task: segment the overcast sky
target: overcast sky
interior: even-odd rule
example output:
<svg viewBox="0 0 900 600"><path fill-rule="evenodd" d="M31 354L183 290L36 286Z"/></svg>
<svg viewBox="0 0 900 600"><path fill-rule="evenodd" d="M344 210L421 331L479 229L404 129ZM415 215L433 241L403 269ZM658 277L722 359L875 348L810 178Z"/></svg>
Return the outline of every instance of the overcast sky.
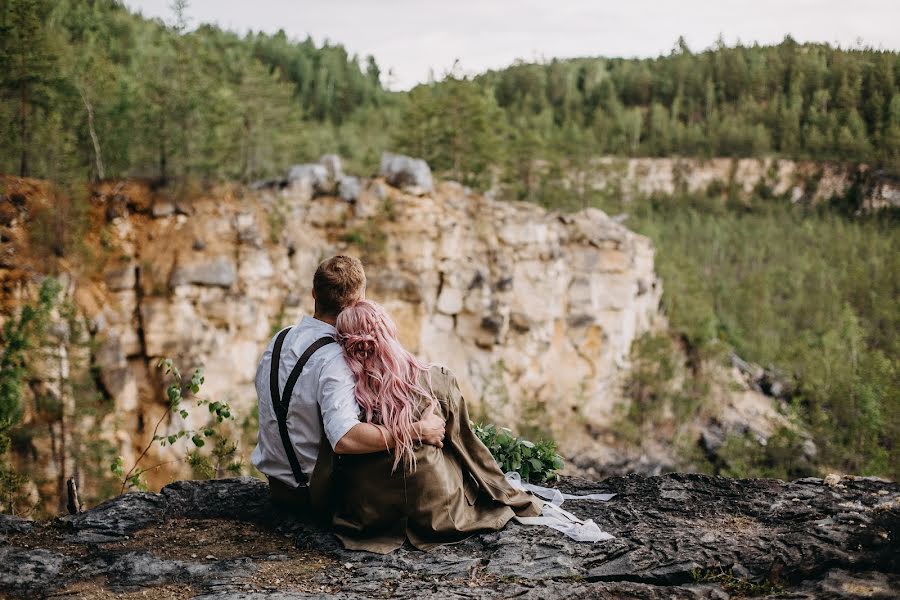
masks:
<svg viewBox="0 0 900 600"><path fill-rule="evenodd" d="M274 32L282 27L292 38L303 39L309 34L320 45L325 39L342 44L353 54L374 55L381 68L383 82L393 89L406 89L427 80L431 71L440 79L458 58L462 73L473 73L508 65L518 58L531 61L559 57L594 56L648 57L668 52L680 34L694 51L710 46L721 33L727 43L742 42L778 43L787 33L799 41L823 41L847 47L861 43L877 48L900 50L900 0L240 0L191 0L189 11L192 26L207 21L243 33L248 30ZM147 16L171 19L170 0L125 0L125 4Z"/></svg>

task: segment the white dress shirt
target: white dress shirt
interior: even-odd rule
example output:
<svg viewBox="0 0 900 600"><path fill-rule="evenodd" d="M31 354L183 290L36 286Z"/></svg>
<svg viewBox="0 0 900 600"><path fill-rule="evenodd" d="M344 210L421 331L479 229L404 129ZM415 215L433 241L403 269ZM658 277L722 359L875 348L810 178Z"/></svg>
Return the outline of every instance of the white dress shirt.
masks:
<svg viewBox="0 0 900 600"><path fill-rule="evenodd" d="M359 408L355 398L355 380L344 358L341 347L336 343L326 345L315 352L305 366L294 387L287 418L287 428L302 470L307 476L311 476L315 466L323 432L333 447L359 421ZM280 435L270 393L270 373L275 335L264 351L257 370L255 381L258 401L259 429L257 443L251 457L252 464L263 473L293 487L298 485L291 470ZM282 394L289 375L304 351L318 339L325 336L334 336L336 332L332 325L307 316L286 335L281 352L278 377L278 393Z"/></svg>

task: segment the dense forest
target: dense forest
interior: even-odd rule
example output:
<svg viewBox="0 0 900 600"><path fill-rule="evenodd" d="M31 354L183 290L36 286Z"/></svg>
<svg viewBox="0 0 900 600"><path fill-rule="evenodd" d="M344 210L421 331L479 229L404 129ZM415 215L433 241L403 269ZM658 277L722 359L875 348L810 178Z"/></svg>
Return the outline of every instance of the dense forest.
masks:
<svg viewBox="0 0 900 600"><path fill-rule="evenodd" d="M361 170L371 170L382 150L390 148L422 156L437 170L469 183L486 185L492 168L503 167L508 179L520 181L536 159L572 163L603 154L638 156L777 156L867 162L900 172L900 53L841 49L822 44L799 44L788 38L776 46L724 46L694 52L680 39L668 55L652 59L587 58L515 65L468 80L449 72L441 81L422 85L405 94L385 91L375 59L350 56L342 46L292 40L283 33L238 35L206 24L191 29L187 1L175 2L169 23L141 18L114 0L6 0L0 12L0 171L55 179L136 176L252 179L282 171L286 165L336 150Z"/></svg>
<svg viewBox="0 0 900 600"><path fill-rule="evenodd" d="M425 158L437 173L483 189L502 189L506 199L527 199L561 211L574 207L567 187L558 182L574 169L588 169L597 156L779 157L869 164L889 174L900 175L900 52L784 41L776 46L718 44L698 52L677 41L669 54L651 59L583 58L515 65L468 79L452 72L405 93L385 90L375 59L350 55L342 46L290 39L284 32L237 34L208 25L192 26L187 1L177 0L168 22L140 17L115 0L4 0L0 6L0 172L54 180L73 190L86 181L141 176L163 182L248 181L283 173L288 165L336 151L348 161L350 171L367 175L376 168L381 151L390 149ZM628 226L654 239L673 339L704 360L717 360L733 349L746 359L777 369L792 383L791 410L812 432L822 451L811 472L830 467L856 473L898 476L897 440L900 433L900 368L898 288L900 241L893 215L858 216L838 208L793 206L760 190L752 202L737 201L726 187L703 195L623 200L601 194L577 202L628 214ZM764 448L732 445L747 465L732 475L798 476L796 439ZM656 380L643 398L695 407L703 382L686 391ZM634 350L656 361L661 348L646 340ZM0 345L25 356L11 329ZM14 425L16 411L0 403L0 419ZM15 388L2 389L4 399L14 397Z"/></svg>
<svg viewBox="0 0 900 600"><path fill-rule="evenodd" d="M632 348L636 362L650 364L651 381L645 381L630 415L640 425L653 428L656 417L669 409L686 422L709 405L711 373L698 369L681 369L685 380L676 386L677 369L666 374L666 363L681 356L672 346L687 348L689 366L719 361L728 365L731 352L771 368L787 390L788 414L807 427L820 451L814 464L803 464L800 439L786 430L763 447L753 440L729 439L728 462L741 467L725 472L732 476L778 477L784 479L820 474L823 468L900 478L900 344L900 310L897 303L900 268L900 242L896 222L882 216L855 220L832 208L809 209L774 198L755 197L751 203L724 201L717 194L687 196L642 198L627 205L611 199L601 206L614 214L627 209L629 227L652 238L657 248L656 268L664 283L663 304L675 339L643 340Z"/></svg>

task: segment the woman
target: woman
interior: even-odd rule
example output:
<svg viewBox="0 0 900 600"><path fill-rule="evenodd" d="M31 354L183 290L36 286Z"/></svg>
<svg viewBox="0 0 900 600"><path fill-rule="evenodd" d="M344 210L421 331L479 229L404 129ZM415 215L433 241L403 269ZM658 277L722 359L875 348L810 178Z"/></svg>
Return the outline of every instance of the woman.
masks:
<svg viewBox="0 0 900 600"><path fill-rule="evenodd" d="M334 468L333 525L346 548L386 553L400 547L406 539L424 551L442 543L457 542L476 532L501 530L512 517L540 515L542 504L528 493L513 488L506 480L489 451L471 430L467 409L454 377L444 368L422 364L399 344L396 327L386 311L374 302L363 300L344 310L337 318L336 329L348 363L357 380L356 396L366 420L389 429L396 442L393 452L341 456ZM446 419L446 437L443 448L417 443L411 425L431 409Z"/></svg>

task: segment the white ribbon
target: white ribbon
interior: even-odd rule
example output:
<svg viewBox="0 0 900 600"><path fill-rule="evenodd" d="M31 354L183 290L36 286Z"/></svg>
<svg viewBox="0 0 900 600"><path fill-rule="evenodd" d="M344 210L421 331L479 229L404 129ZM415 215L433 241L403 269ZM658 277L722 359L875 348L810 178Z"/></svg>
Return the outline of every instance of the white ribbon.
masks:
<svg viewBox="0 0 900 600"><path fill-rule="evenodd" d="M557 489L534 485L522 481L519 472L510 472L505 474L506 480L515 488L523 491L527 491L546 500L543 504L541 516L535 517L515 517L518 522L525 525L544 525L563 533L573 540L587 542L595 542L614 539L612 535L601 530L597 524L591 519L585 521L580 519L571 513L560 507L566 499L575 500L589 500L608 501L617 494L590 494L582 496L562 493Z"/></svg>

